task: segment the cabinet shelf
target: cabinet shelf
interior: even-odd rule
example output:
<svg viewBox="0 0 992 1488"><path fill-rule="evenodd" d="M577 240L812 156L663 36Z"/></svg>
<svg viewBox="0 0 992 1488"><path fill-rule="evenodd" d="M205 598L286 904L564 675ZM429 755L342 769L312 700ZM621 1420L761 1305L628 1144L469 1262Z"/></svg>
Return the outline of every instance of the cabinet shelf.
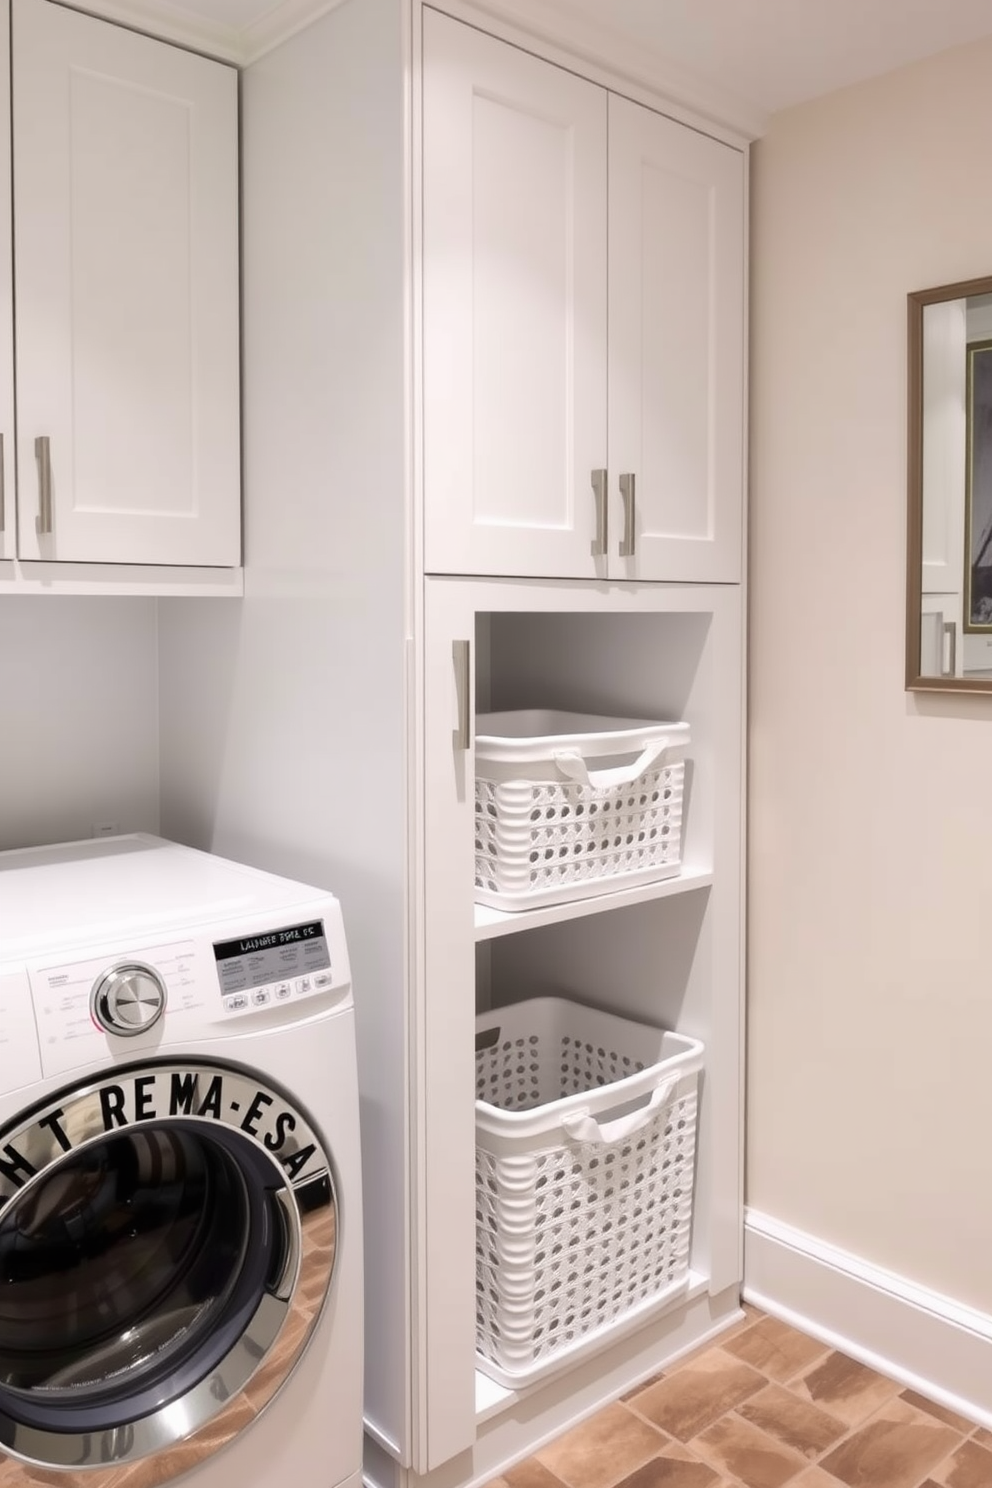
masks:
<svg viewBox="0 0 992 1488"><path fill-rule="evenodd" d="M98 563L85 563L0 560L0 595L15 594L108 595L195 597L242 597L244 593L244 570L240 567L207 567Z"/></svg>
<svg viewBox="0 0 992 1488"><path fill-rule="evenodd" d="M528 910L504 911L476 903L474 910L475 940L480 942L529 929L618 909L709 887L715 879L710 870L687 869L676 877L554 905L547 905Z"/></svg>

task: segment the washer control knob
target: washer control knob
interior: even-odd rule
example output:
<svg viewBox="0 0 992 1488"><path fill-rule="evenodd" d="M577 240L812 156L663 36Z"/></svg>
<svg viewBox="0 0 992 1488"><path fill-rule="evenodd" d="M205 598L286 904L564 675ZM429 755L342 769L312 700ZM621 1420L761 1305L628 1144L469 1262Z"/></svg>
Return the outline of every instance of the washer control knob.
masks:
<svg viewBox="0 0 992 1488"><path fill-rule="evenodd" d="M91 1012L96 1022L109 1032L122 1037L131 1037L147 1031L160 1019L165 1009L167 995L164 983L153 967L137 962L121 963L105 972L95 984L91 996Z"/></svg>

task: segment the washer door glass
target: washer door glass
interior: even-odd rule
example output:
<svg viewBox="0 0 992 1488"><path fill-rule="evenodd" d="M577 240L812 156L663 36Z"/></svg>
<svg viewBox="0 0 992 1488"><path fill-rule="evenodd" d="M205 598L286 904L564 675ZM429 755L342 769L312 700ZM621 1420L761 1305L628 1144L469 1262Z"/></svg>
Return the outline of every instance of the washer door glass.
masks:
<svg viewBox="0 0 992 1488"><path fill-rule="evenodd" d="M228 1135L176 1123L129 1129L66 1157L0 1214L0 1385L7 1409L26 1423L58 1428L68 1413L77 1429L102 1429L133 1418L188 1390L222 1358L283 1269L289 1241L273 1192L276 1174L270 1163L260 1164L246 1140L233 1152Z"/></svg>
<svg viewBox="0 0 992 1488"><path fill-rule="evenodd" d="M301 1114L272 1089L230 1068L147 1066L115 1077L112 1105L103 1089L88 1087L0 1135L0 1168L25 1179L0 1201L0 1446L26 1461L59 1467L92 1466L162 1453L232 1407L293 1318L293 1348L279 1347L286 1366L253 1402L259 1410L296 1362L312 1330L333 1271L336 1204L325 1156ZM116 1123L102 1135L91 1136L94 1110L125 1111L159 1088L180 1092L190 1115ZM272 1150L291 1129L297 1147ZM262 1129L262 1112L272 1111L272 1124Z"/></svg>

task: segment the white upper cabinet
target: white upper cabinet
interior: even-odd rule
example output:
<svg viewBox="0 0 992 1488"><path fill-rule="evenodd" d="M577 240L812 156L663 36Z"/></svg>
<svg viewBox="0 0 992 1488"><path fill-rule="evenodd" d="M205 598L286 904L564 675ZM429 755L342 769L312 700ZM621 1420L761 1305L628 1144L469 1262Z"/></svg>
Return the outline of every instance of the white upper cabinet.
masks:
<svg viewBox="0 0 992 1488"><path fill-rule="evenodd" d="M10 289L12 282L12 231L9 213L0 212L0 560L13 558L16 553L16 532L13 359L13 304ZM0 202L9 203L11 191L10 113L0 81ZM6 2L0 5L0 80L9 77L9 13Z"/></svg>
<svg viewBox="0 0 992 1488"><path fill-rule="evenodd" d="M580 578L735 581L740 578L743 487L744 153L429 9L424 14L423 149L423 342L425 567L427 572Z"/></svg>
<svg viewBox="0 0 992 1488"><path fill-rule="evenodd" d="M428 9L424 13L423 194L425 562L426 571L531 575L585 574L593 571L594 496L590 472L606 465L607 94L603 89Z"/></svg>
<svg viewBox="0 0 992 1488"><path fill-rule="evenodd" d="M234 566L240 563L237 83L236 70L43 0L13 0L13 128L18 492L17 557L24 559L140 564Z"/></svg>
<svg viewBox="0 0 992 1488"><path fill-rule="evenodd" d="M619 96L609 96L609 447L611 491L610 572L614 577L698 581L735 581L740 578L743 495L744 221L742 153Z"/></svg>

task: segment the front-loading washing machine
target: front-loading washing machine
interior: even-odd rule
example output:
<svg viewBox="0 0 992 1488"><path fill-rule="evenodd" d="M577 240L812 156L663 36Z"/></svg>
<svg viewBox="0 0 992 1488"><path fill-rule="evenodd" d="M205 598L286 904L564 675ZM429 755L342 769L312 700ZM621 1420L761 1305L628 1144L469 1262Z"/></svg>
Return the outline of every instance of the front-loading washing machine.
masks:
<svg viewBox="0 0 992 1488"><path fill-rule="evenodd" d="M354 1013L346 940L338 902L328 893L144 834L0 853L0 1488L149 1488L186 1474L191 1488L272 1488L285 1483L331 1488L360 1482L362 1426L362 1225Z"/></svg>

